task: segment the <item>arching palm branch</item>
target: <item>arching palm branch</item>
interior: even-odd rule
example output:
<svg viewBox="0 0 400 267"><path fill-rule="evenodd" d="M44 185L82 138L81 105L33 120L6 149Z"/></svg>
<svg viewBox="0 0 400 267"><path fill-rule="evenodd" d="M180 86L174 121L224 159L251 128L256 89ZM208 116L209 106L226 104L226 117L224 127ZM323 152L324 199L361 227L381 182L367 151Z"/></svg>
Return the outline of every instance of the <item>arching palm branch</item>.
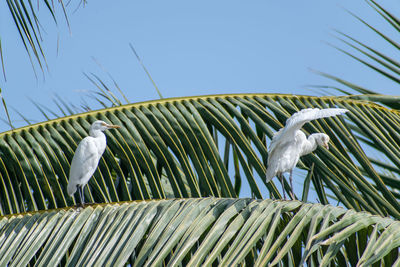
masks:
<svg viewBox="0 0 400 267"><path fill-rule="evenodd" d="M91 121L101 119L124 127L118 131L108 133L108 146L85 196L95 202L110 202L140 199L157 199L169 197L238 197L240 191L238 186L245 178L252 196L258 199L265 198L267 189L273 197L279 198L280 194L273 183L264 183L267 157L267 147L274 132L280 128L291 114L302 108L336 106L346 108L350 110L344 118L331 118L314 121L303 128L308 132L325 132L332 138L330 151L320 149L313 154L303 157L299 167L309 172L305 185L311 179L321 203L326 204L333 200L358 211L366 210L374 214L399 218L397 167L399 162L398 113L376 105L333 97L320 98L279 95L257 94L253 95L226 95L168 99L128 105L76 115L29 126L0 134L0 145L1 201L1 210L3 214L63 207L74 204L74 200L65 194L70 161L78 142L86 135ZM376 151L366 146L383 148L380 163L369 160ZM309 191L305 186L304 195Z"/></svg>
<svg viewBox="0 0 400 267"><path fill-rule="evenodd" d="M259 266L274 265L281 262L286 265L301 266L327 266L331 264L341 266L369 266L373 263L388 266L399 264L397 257L400 235L398 230L400 222L390 219L336 207L302 203L298 201L281 202L268 200L203 198L199 199L131 202L88 207L82 210L68 209L29 213L22 216L3 217L0 221L0 265L24 266L31 262L38 266L55 266L59 264L66 266L124 266L128 263L133 266L158 266L162 265L175 266L235 266L240 265Z"/></svg>
<svg viewBox="0 0 400 267"><path fill-rule="evenodd" d="M0 205L2 214L15 214L2 217L0 221L0 246L1 264L22 265L28 262L40 265L110 264L124 265L129 262L137 267L153 263L168 264L222 264L260 265L290 262L296 265L305 262L310 265L352 263L366 266L377 261L388 265L396 263L398 250L397 221L375 215L390 216L398 220L398 141L396 129L399 123L399 112L366 102L334 97L314 97L264 94L248 95L223 95L167 99L127 105L60 118L0 134ZM338 202L350 210L295 201L285 202L261 201L265 196L281 197L274 184L264 182L268 146L273 133L279 129L290 115L301 108L312 107L343 107L351 110L342 118L330 118L314 121L303 128L309 133L317 131L329 134L332 140L329 151L319 149L314 154L304 157L298 166L307 172L304 182L302 200L307 200L311 181L321 203ZM76 145L87 133L90 123L98 118L124 127L118 131L108 133L108 147L86 192L86 197L98 203L127 201L122 203L89 207L83 210L62 208L76 203L66 193L69 165ZM237 199L242 190L248 190L254 199ZM129 200L156 199L149 202L128 202ZM160 200L166 198L192 198L188 200ZM379 151L381 161L371 161Z"/></svg>

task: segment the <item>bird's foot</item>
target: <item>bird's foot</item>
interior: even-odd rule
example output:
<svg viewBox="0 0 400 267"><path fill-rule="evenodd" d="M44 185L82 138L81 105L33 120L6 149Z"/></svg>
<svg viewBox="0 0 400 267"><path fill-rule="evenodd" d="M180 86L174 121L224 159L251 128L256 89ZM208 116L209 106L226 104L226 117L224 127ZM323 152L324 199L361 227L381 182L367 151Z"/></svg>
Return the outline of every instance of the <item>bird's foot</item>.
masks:
<svg viewBox="0 0 400 267"><path fill-rule="evenodd" d="M76 205L71 206L71 208L78 212L79 212L85 208L80 204L76 204Z"/></svg>
<svg viewBox="0 0 400 267"><path fill-rule="evenodd" d="M86 202L84 203L80 203L75 205L75 207L85 208L86 207L91 206L97 203L93 202Z"/></svg>
<svg viewBox="0 0 400 267"><path fill-rule="evenodd" d="M72 207L79 208L84 208L85 207L85 203L79 203L77 204L76 204Z"/></svg>
<svg viewBox="0 0 400 267"><path fill-rule="evenodd" d="M86 206L89 206L97 204L94 202L88 202L83 204Z"/></svg>

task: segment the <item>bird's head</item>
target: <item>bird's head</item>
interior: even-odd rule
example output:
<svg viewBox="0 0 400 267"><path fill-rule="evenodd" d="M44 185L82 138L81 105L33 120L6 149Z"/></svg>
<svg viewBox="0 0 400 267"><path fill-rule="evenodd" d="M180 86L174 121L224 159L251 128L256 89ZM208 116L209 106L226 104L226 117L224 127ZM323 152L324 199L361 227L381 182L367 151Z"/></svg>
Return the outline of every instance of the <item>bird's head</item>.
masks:
<svg viewBox="0 0 400 267"><path fill-rule="evenodd" d="M325 147L327 149L329 149L329 144L328 144L330 139L328 135L323 133L319 133L316 139L318 145Z"/></svg>
<svg viewBox="0 0 400 267"><path fill-rule="evenodd" d="M99 121L95 121L91 126L90 131L98 131L96 130L104 131L108 129L115 128L120 128L120 126L116 125L107 124L107 123L101 120L97 120Z"/></svg>

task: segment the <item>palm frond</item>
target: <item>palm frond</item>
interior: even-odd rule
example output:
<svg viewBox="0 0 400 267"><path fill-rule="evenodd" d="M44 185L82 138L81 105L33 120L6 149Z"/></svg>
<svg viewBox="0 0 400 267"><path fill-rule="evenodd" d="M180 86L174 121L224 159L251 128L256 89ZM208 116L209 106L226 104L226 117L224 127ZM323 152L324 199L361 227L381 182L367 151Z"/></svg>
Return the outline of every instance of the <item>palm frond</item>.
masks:
<svg viewBox="0 0 400 267"><path fill-rule="evenodd" d="M340 36L336 37L351 50L347 50L334 46L335 48L359 62L363 65L367 67L397 84L400 84L400 62L393 57L382 52L365 42L360 41L353 37L340 31L335 32ZM354 83L332 75L321 72L316 72L319 74L327 78L335 81L351 90L349 91L345 89L329 86L328 87L345 94L354 99L363 99L379 103L394 109L400 109L397 98L391 96L387 96L376 93L382 89L380 88L375 90L367 89ZM400 31L400 20L392 14L380 4L373 0L366 0L366 2L370 7L376 11L378 15L382 17L386 23L392 27L393 31L392 35L396 36ZM383 33L383 32L355 14L350 12L349 13L370 30L377 34L378 37L383 40L397 53L400 49L400 44L395 41L396 38ZM353 96L352 90L363 95L361 96ZM322 88L326 88L326 86L322 86Z"/></svg>
<svg viewBox="0 0 400 267"><path fill-rule="evenodd" d="M307 204L296 201L284 202L268 200L203 198L199 199L146 201L142 202L124 202L105 205L96 205L83 208L72 208L29 213L4 217L0 217L0 266L25 266L29 263L39 266L56 266L61 263L66 266L124 266L128 263L133 266L179 266L195 266L206 265L232 266L243 265L260 266L273 265L285 262L294 266L315 266L340 265L346 262L351 262L358 266L369 266L376 263L390 267L396 260L400 244L399 222L391 219L320 204ZM354 241L354 247L348 244Z"/></svg>
<svg viewBox="0 0 400 267"><path fill-rule="evenodd" d="M142 60L139 56L138 54L131 43L129 45L132 51L139 62L141 66L145 72L152 84L156 90L158 94L160 99L164 98L163 97L160 90L158 88L155 82L151 76L150 73L145 66Z"/></svg>
<svg viewBox="0 0 400 267"><path fill-rule="evenodd" d="M55 24L57 24L56 15L56 8L54 5L53 1L43 0L37 2L37 7L29 0L23 0L19 1L15 0L7 0L6 2L10 13L31 63L36 75L35 66L39 66L42 71L47 67L46 57L42 45L42 36L41 29L43 28L38 17L39 6L43 5L45 10L50 14L53 19ZM69 28L69 23L67 13L63 1L57 1L64 15L66 22ZM1 44L0 45L0 54L3 71L4 72Z"/></svg>
<svg viewBox="0 0 400 267"><path fill-rule="evenodd" d="M334 201L358 211L365 210L375 214L400 218L400 209L396 192L400 185L379 176L386 167L372 162L368 158L376 158L376 153L365 148L357 136L359 131L382 151L381 161L385 161L391 171L400 163L399 138L396 134L400 118L397 112L369 103L334 97L310 97L283 95L255 94L250 95L223 95L166 99L127 105L75 115L29 126L0 134L0 193L1 213L5 214L69 206L76 202L66 194L70 160L78 143L86 135L91 122L99 119L123 126L122 130L108 131L108 147L85 193L85 198L93 202L111 202L127 200L173 197L237 197L239 193L237 173L242 169L241 180L246 179L249 186L245 189L241 185L240 190L247 190L258 199L263 198L268 190L272 197L280 198L280 194L273 182L267 184L264 180L268 155L267 147L274 132L280 128L292 113L307 107L343 107L350 110L345 117L322 119L308 124L303 128L307 133L324 132L331 136L332 143L330 151L320 149L302 158L299 167L308 171L314 164L311 180L321 203L329 203L328 194L335 195ZM229 168L227 162L235 162L236 168ZM350 126L356 126L357 133ZM399 179L395 173L392 179Z"/></svg>
<svg viewBox="0 0 400 267"><path fill-rule="evenodd" d="M3 50L1 42L1 36L0 39L0 55L1 67L3 75L5 81L7 80L6 75L4 64Z"/></svg>
<svg viewBox="0 0 400 267"><path fill-rule="evenodd" d="M11 129L14 129L14 127L11 120L7 106L6 102L2 94L2 89L0 86L0 96L2 103L3 106L7 117L7 122ZM1 46L0 48L1 50Z"/></svg>

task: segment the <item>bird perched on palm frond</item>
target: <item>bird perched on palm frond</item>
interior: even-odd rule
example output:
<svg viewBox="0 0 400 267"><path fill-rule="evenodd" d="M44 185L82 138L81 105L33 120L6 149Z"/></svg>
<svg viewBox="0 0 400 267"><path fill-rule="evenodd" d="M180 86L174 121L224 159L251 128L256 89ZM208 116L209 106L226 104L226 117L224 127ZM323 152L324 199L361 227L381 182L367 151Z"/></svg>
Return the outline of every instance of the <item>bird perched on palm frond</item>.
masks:
<svg viewBox="0 0 400 267"><path fill-rule="evenodd" d="M290 181L291 191L293 194L292 173L300 157L314 151L317 147L319 145L329 149L328 143L330 139L328 135L324 133L317 133L311 134L307 139L304 132L300 130L304 124L312 120L344 114L348 111L347 109L337 108L329 108L325 109L313 108L307 108L299 111L287 119L285 127L276 132L272 139L269 149L268 161L266 175L266 181L269 182L273 177L277 176L280 180L282 184L283 194L284 198L286 199L283 181L283 173L288 172L290 173L289 179Z"/></svg>
<svg viewBox="0 0 400 267"><path fill-rule="evenodd" d="M79 144L76 150L71 163L69 178L67 189L69 195L72 196L78 189L81 205L84 205L84 187L88 182L96 170L100 159L106 148L106 137L103 131L113 128L120 128L120 126L107 124L105 121L98 120L91 125L89 133L90 136L85 137Z"/></svg>

